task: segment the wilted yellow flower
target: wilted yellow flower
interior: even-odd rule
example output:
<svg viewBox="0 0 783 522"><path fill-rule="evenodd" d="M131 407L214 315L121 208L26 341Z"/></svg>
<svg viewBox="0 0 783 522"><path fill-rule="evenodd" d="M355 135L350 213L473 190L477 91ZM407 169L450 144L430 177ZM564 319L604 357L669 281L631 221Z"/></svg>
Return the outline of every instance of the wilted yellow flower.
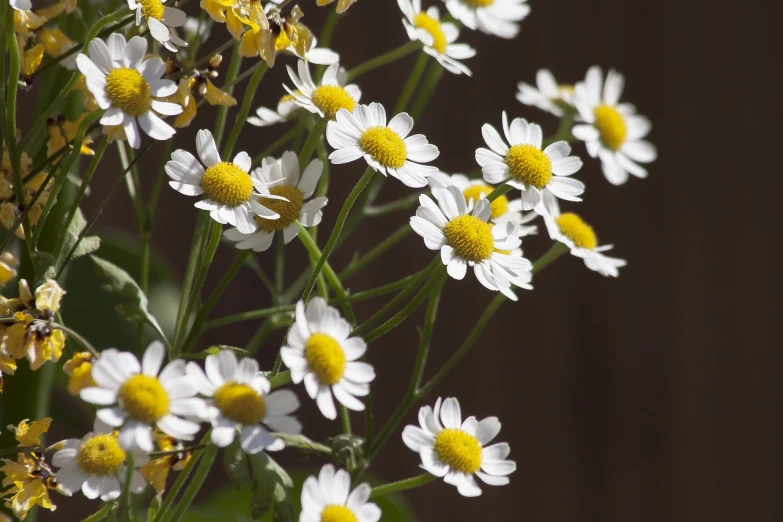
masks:
<svg viewBox="0 0 783 522"><path fill-rule="evenodd" d="M0 394L3 390L3 374L7 374L12 375L15 373L17 366L14 360L10 357L4 354L0 353Z"/></svg>
<svg viewBox="0 0 783 522"><path fill-rule="evenodd" d="M53 511L57 508L52 504L49 494L49 489L56 489L56 478L48 466L44 463L24 453L19 453L17 462L3 459L4 465L0 466L0 470L5 476L2 486L12 486L0 495L4 497L11 497L4 502L6 507L11 509L17 519L24 520L28 512L36 505Z"/></svg>
<svg viewBox="0 0 783 522"><path fill-rule="evenodd" d="M15 32L21 39L23 48L26 43L28 38L34 36L34 31L42 26L47 22L47 18L40 16L32 11L30 10L24 11L18 10L14 10L14 28Z"/></svg>
<svg viewBox="0 0 783 522"><path fill-rule="evenodd" d="M15 268L19 263L17 259L11 253L6 251L0 254L0 288L2 288L7 282L16 277L17 273Z"/></svg>
<svg viewBox="0 0 783 522"><path fill-rule="evenodd" d="M69 142L75 139L79 127L84 118L88 115L88 112L84 112L73 122L66 119L61 115L56 118L49 118L47 121L47 129L49 136L47 143L47 157L51 156L57 152ZM79 152L84 155L94 155L94 150L89 147L94 142L88 134L84 139Z"/></svg>
<svg viewBox="0 0 783 522"><path fill-rule="evenodd" d="M342 14L358 0L338 0L336 11L338 14ZM322 6L328 5L334 2L336 0L316 0L317 5Z"/></svg>
<svg viewBox="0 0 783 522"><path fill-rule="evenodd" d="M69 377L67 387L67 391L74 396L78 395L81 390L88 387L95 386L96 384L92 377L91 373L93 356L88 352L80 352L76 354L64 364L63 370Z"/></svg>
<svg viewBox="0 0 783 522"><path fill-rule="evenodd" d="M32 83L32 77L35 71L40 66L44 53L44 45L39 43L31 48L24 52L21 67L20 76L25 85L29 87Z"/></svg>
<svg viewBox="0 0 783 522"><path fill-rule="evenodd" d="M12 427L15 434L15 437L21 446L36 447L41 445L40 436L47 432L52 422L52 418L47 417L45 418L28 423L29 418L22 421L14 428Z"/></svg>
<svg viewBox="0 0 783 522"><path fill-rule="evenodd" d="M77 44L73 40L69 39L61 30L55 27L49 27L43 26L36 33L38 40L44 47L47 54L54 58L61 56L64 53L72 49ZM76 65L76 53L60 62L65 67L69 69L74 69Z"/></svg>
<svg viewBox="0 0 783 522"><path fill-rule="evenodd" d="M156 491L158 495L162 495L165 490L167 478L170 470L180 471L186 466L192 455L191 452L181 452L162 456L151 460L141 467L139 471L142 475L153 487ZM178 450L183 448L182 444L175 439L156 430L153 436L159 451L166 452Z"/></svg>
<svg viewBox="0 0 783 522"><path fill-rule="evenodd" d="M277 52L291 48L300 58L304 58L312 45L313 37L312 32L303 24L298 21L305 15L298 6L294 6L289 16L284 16L281 11L273 7L267 13L268 20L267 27L260 26L257 30L251 26L251 30L244 33L239 50L240 55L249 57L260 56L266 61L270 68L274 65Z"/></svg>

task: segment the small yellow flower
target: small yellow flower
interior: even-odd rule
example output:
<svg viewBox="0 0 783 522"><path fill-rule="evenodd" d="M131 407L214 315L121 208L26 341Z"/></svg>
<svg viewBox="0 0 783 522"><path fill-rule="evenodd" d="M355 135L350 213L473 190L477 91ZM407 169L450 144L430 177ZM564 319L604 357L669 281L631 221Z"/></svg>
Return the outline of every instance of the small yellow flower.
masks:
<svg viewBox="0 0 783 522"><path fill-rule="evenodd" d="M0 288L1 288L12 279L16 277L17 273L15 268L19 263L17 259L11 253L6 251L0 254Z"/></svg>
<svg viewBox="0 0 783 522"><path fill-rule="evenodd" d="M88 352L80 352L76 354L64 364L63 370L69 377L67 386L67 390L72 396L77 396L82 389L96 385L91 374L93 355Z"/></svg>
<svg viewBox="0 0 783 522"><path fill-rule="evenodd" d="M21 68L21 79L28 86L32 84L32 77L34 73L40 65L44 54L44 45L40 43L24 52Z"/></svg>
<svg viewBox="0 0 783 522"><path fill-rule="evenodd" d="M2 376L5 372L5 374L13 375L15 373L17 366L14 360L10 357L0 352L0 394L3 390L3 380Z"/></svg>
<svg viewBox="0 0 783 522"><path fill-rule="evenodd" d="M304 25L298 21L305 15L298 6L294 6L289 16L284 16L277 8L269 9L267 27L260 26L257 30L253 28L244 34L241 42L239 51L240 55L250 57L259 56L265 60L270 68L274 66L276 54L281 51L293 47L294 51L300 58L304 58L313 41L313 33Z"/></svg>
<svg viewBox="0 0 783 522"><path fill-rule="evenodd" d="M55 27L48 27L44 26L38 30L36 34L39 42L43 45L47 54L54 58L56 58L73 48L77 44L73 40L69 39L61 30ZM75 66L75 55L72 62Z"/></svg>
<svg viewBox="0 0 783 522"><path fill-rule="evenodd" d="M162 495L165 490L167 478L170 470L180 471L186 466L192 455L191 452L182 452L174 454L165 455L155 459L152 459L139 470L142 475L153 487L156 491L158 495ZM167 452L176 450L182 448L182 444L175 439L158 431L152 435L159 451Z"/></svg>
<svg viewBox="0 0 783 522"><path fill-rule="evenodd" d="M342 14L358 0L338 0L336 11L338 14ZM336 0L316 0L317 6L323 6L328 5L334 2Z"/></svg>
<svg viewBox="0 0 783 522"><path fill-rule="evenodd" d="M28 419L21 421L14 429L16 439L22 447L23 446L36 447L41 445L40 436L47 432L52 422L52 418L47 417L45 418L28 423Z"/></svg>

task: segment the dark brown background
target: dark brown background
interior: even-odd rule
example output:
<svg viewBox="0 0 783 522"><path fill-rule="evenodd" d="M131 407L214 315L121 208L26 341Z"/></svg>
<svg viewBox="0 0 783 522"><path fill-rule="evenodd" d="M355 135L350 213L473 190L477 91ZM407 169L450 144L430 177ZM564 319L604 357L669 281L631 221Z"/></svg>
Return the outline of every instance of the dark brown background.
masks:
<svg viewBox="0 0 783 522"><path fill-rule="evenodd" d="M497 415L504 424L500 439L510 442L518 468L507 488L485 487L481 499L465 499L441 482L409 494L421 520L525 520L547 522L616 521L773 521L783 517L781 435L780 338L771 251L780 234L768 235L761 226L780 221L772 199L780 190L777 141L780 94L769 70L779 67L779 8L776 2L748 1L722 9L719 2L701 7L697 1L592 1L538 0L517 39L506 41L476 33L462 35L480 54L468 62L475 75L470 79L446 74L424 117L415 126L442 150L436 165L450 172L475 170L473 150L482 144L480 126L486 122L499 126L501 109L540 122L547 133L555 132L556 119L514 101L517 81L533 82L536 69L548 66L563 83L579 80L591 64L617 68L627 76L624 98L655 122L650 138L660 149L647 181L634 178L620 188L608 184L580 144L574 149L587 160L579 177L588 183L585 202L577 208L629 264L616 281L588 271L577 259L565 257L535 279L535 291L522 293L519 303L506 305L460 368L444 384L439 394L460 397L465 414ZM334 44L349 67L405 41L395 1L359 0L339 27ZM390 413L404 389L418 338L421 314L371 345L369 356L379 375L374 385L378 417ZM454 350L492 295L470 278L448 283L436 332L431 370ZM178 273L185 264L195 210L190 199L165 189L153 242ZM381 265L350 282L352 291L375 287L424 266L433 255L412 235ZM412 58L360 79L364 102L377 101L392 106L413 62ZM415 475L418 459L395 436L373 467L387 481ZM242 275L217 311L219 315L268 305L262 286L248 273ZM362 168L358 163L334 169L325 222L328 227ZM386 221L369 221L353 239L352 247L364 252L408 216L403 214ZM338 424L325 422L300 387L305 425L325 436L338 432ZM255 154L272 141L280 129L247 129L237 149ZM256 101L271 107L282 93L283 67L277 67L265 80ZM242 324L239 328L213 332L203 343L243 344L258 324ZM124 196L106 213L104 223L130 227L130 204ZM221 246L209 284L213 285L233 258L229 248ZM535 258L546 250L548 239L540 237L525 242L527 256ZM325 12L305 3L306 19L316 31ZM260 353L263 364L270 365L281 339L278 335ZM387 184L382 201L410 193L397 182ZM205 49L213 48L225 39L224 27L215 27ZM350 260L350 248L333 257L338 268ZM206 113L190 128L211 127L211 113ZM301 265L301 247L294 243L288 249ZM192 132L179 139L180 147L192 144ZM720 37L707 41L707 28L714 28ZM271 253L258 256L268 266Z"/></svg>

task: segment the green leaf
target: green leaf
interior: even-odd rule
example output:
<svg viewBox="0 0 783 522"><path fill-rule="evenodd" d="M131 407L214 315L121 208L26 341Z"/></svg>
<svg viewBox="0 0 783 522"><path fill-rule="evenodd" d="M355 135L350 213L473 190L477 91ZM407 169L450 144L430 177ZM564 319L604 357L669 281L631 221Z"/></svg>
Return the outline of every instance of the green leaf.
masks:
<svg viewBox="0 0 783 522"><path fill-rule="evenodd" d="M327 446L315 442L303 435L296 435L281 433L275 433L274 435L284 441L287 448L296 448L306 452L332 454L332 450Z"/></svg>
<svg viewBox="0 0 783 522"><path fill-rule="evenodd" d="M161 495L155 495L149 505L147 511L147 521L154 521L161 506L162 502Z"/></svg>
<svg viewBox="0 0 783 522"><path fill-rule="evenodd" d="M288 494L289 489L293 487L293 482L289 474L263 451L253 455L248 455L254 484L250 507L251 518L258 519L271 510L274 522L293 522L295 518L295 513Z"/></svg>
<svg viewBox="0 0 783 522"><path fill-rule="evenodd" d="M237 437L229 446L224 449L224 469L229 480L235 487L239 488L252 482L252 477L250 473L250 464L244 451L241 447L239 439Z"/></svg>

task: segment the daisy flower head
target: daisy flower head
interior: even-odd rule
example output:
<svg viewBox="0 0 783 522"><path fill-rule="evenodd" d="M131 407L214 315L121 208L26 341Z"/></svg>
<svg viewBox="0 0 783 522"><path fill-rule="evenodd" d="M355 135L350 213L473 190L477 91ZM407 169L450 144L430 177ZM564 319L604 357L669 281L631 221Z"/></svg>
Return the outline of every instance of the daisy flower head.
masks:
<svg viewBox="0 0 783 522"><path fill-rule="evenodd" d="M336 470L330 463L321 468L318 478L311 476L306 479L303 485L301 499L302 510L299 522L378 522L382 515L380 508L374 503L368 501L372 490L368 483L362 483L351 491L350 487L351 481L350 474L345 470Z"/></svg>
<svg viewBox="0 0 783 522"><path fill-rule="evenodd" d="M584 140L589 156L600 158L604 175L609 182L619 186L627 181L630 174L640 178L648 177L647 170L639 163L649 163L657 158L656 148L644 139L650 131L652 125L649 119L636 113L635 106L619 102L624 85L624 76L613 70L609 70L604 83L600 67L594 66L589 69L585 81L577 84L573 101L584 124L575 125L571 131L577 139Z"/></svg>
<svg viewBox="0 0 783 522"><path fill-rule="evenodd" d="M498 443L487 446L499 433L501 425L497 417L489 417L479 421L473 415L462 421L460 405L456 398L448 398L442 401L439 397L434 407L424 406L419 411L419 427L411 425L405 427L402 437L406 446L420 455L422 468L433 475L444 478L446 483L456 486L460 494L467 497L479 496L482 492L475 477L489 485L496 486L507 485L509 481L508 476L516 470L516 462L506 459L511 451L508 443Z"/></svg>
<svg viewBox="0 0 783 522"><path fill-rule="evenodd" d="M625 260L604 255L603 253L613 248L613 245L605 245L599 246L596 234L591 226L584 222L578 214L568 212L553 216L544 217L545 223L551 239L566 245L574 256L582 259L588 268L608 277L619 277L619 269L627 264Z"/></svg>
<svg viewBox="0 0 783 522"><path fill-rule="evenodd" d="M288 333L287 344L281 348L282 360L291 371L292 381L297 384L303 381L309 396L314 399L323 415L332 420L337 417L333 396L344 406L355 411L364 411L364 403L357 398L369 394L369 384L375 377L374 368L367 363L357 360L366 352L366 343L360 337L350 337L351 327L335 308L327 305L324 299L316 296L305 305L302 301L297 302L295 320Z"/></svg>
<svg viewBox="0 0 783 522"><path fill-rule="evenodd" d="M199 424L183 417L197 417L204 408L204 401L196 397L197 389L193 379L186 375L184 360L178 359L170 362L161 370L166 349L161 342L155 341L148 346L140 362L132 353L110 349L102 351L99 358L92 365L91 374L97 386L84 388L80 392L81 399L98 406L97 419L111 427L119 428L119 443L122 448L128 450L138 448L146 452L153 451L152 431L155 426L165 433L179 440L191 440L200 428Z"/></svg>
<svg viewBox="0 0 783 522"><path fill-rule="evenodd" d="M479 199L471 212L462 192L455 185L444 189L432 189L437 205L428 195L421 195L419 199L421 205L410 220L413 230L424 239L425 246L431 250L440 250L442 261L451 277L458 280L463 279L470 265L473 269L476 277L483 286L494 291L499 291L512 300L517 299L510 287L512 283L521 288L530 289L532 263L514 252L521 244L515 224L507 221L495 224L488 223L492 212L490 202L484 198Z"/></svg>
<svg viewBox="0 0 783 522"><path fill-rule="evenodd" d="M485 33L507 39L515 38L519 31L519 23L530 13L530 6L526 4L526 0L444 0L447 8L451 15L467 27L473 30L479 30Z"/></svg>
<svg viewBox="0 0 783 522"><path fill-rule="evenodd" d="M564 114L564 109L572 106L572 99L575 89L573 85L566 85L557 83L553 74L547 69L539 69L536 75L536 87L524 82L518 83L518 92L516 96L517 100L525 105L533 106L559 117Z"/></svg>
<svg viewBox="0 0 783 522"><path fill-rule="evenodd" d="M202 129L197 133L196 147L201 163L189 152L179 149L172 153L172 159L166 163L165 169L171 180L168 184L180 193L190 196L198 196L203 194L207 197L195 203L195 207L209 212L211 218L219 223L232 225L239 231L246 234L254 233L257 228L255 216L270 220L279 219L280 215L261 203L266 200L286 200L281 196L273 195L256 175L247 173L251 167L251 157L245 152L237 153L232 162L221 161L214 139L210 131Z"/></svg>
<svg viewBox="0 0 783 522"><path fill-rule="evenodd" d="M247 118L247 122L254 126L265 127L285 122L291 120L295 112L301 108L295 101L293 94L286 94L279 99L276 110L265 107L259 107L256 111L256 116L251 116Z"/></svg>
<svg viewBox="0 0 783 522"><path fill-rule="evenodd" d="M270 393L271 386L268 380L260 374L258 362L247 357L238 362L236 355L230 350L221 350L218 354L207 356L205 363L206 374L195 362L188 363L187 372L197 383L200 393L212 399L204 412L204 418L212 423L211 441L218 447L228 447L238 434L241 446L246 453L254 454L263 450L276 451L285 448L283 440L272 435L271 431L292 434L300 434L302 425L291 414L299 408L299 402L292 390L281 390Z"/></svg>
<svg viewBox="0 0 783 522"><path fill-rule="evenodd" d="M584 184L580 181L567 177L581 169L582 161L577 157L569 155L572 147L565 141L557 141L541 150L543 138L541 127L522 118L516 118L509 124L507 116L504 111L502 118L504 135L508 143L504 142L497 130L489 124L485 124L482 128L483 137L489 148L480 148L476 150L475 157L477 162L482 168L484 180L491 184L497 184L506 181L512 186L522 191L522 210L533 210L540 215L549 215L557 212L558 208L556 198L572 201L582 201L579 197L584 191Z"/></svg>
<svg viewBox="0 0 783 522"><path fill-rule="evenodd" d="M187 42L178 37L176 33L169 28L183 27L187 21L187 16L182 10L164 6L165 0L127 0L129 8L135 12L135 22L138 27L141 23L142 19L146 20L149 31L153 38L160 43L167 49L173 52L177 53L177 46L187 46Z"/></svg>
<svg viewBox="0 0 783 522"><path fill-rule="evenodd" d="M308 64L303 60L299 60L297 65L298 75L287 65L287 70L290 77L295 86L295 90L284 86L297 105L308 111L328 120L334 120L336 113L342 108L351 113L361 97L361 91L357 85L351 84L343 86L338 77L338 73L340 69L339 63L332 64L325 71L320 86L316 86L311 77Z"/></svg>
<svg viewBox="0 0 783 522"><path fill-rule="evenodd" d="M385 175L391 175L410 187L418 189L427 185L427 177L439 171L436 167L421 165L433 160L439 156L439 150L435 145L429 144L425 136L420 134L408 136L413 127L413 119L406 113L401 113L393 117L387 124L385 108L380 103L372 103L368 105L356 105L352 113L344 108L337 112L335 120L328 123L326 131L327 142L335 149L329 156L330 161L335 164L347 163L363 157L373 169Z"/></svg>
<svg viewBox="0 0 783 522"><path fill-rule="evenodd" d="M420 41L424 46L424 52L435 58L446 70L455 74L471 75L471 71L459 61L475 56L476 52L470 45L455 43L459 35L459 30L455 24L440 21L439 11L437 7L432 6L426 12L422 11L421 0L398 0L398 4L405 17L402 21L408 35L412 41Z"/></svg>
<svg viewBox="0 0 783 522"><path fill-rule="evenodd" d="M272 220L255 217L258 228L256 232L249 234L242 233L236 228L229 229L223 234L226 239L237 242L235 246L240 249L252 249L257 252L266 251L271 245L276 232L282 232L286 244L295 238L299 232L298 221L307 227L317 226L322 218L322 209L328 201L326 197L317 197L307 201L314 193L322 172L323 166L321 160L315 159L309 163L300 177L299 164L297 154L287 150L280 159L264 158L261 165L253 174L267 186L270 193L286 199L266 201L266 206L279 215L278 219Z"/></svg>
<svg viewBox="0 0 783 522"><path fill-rule="evenodd" d="M124 449L118 439L117 433L97 421L96 432L87 433L82 439L67 439L54 445L59 450L53 455L52 464L59 469L56 473L59 491L69 496L80 490L88 500L99 498L104 501L110 501L119 498L127 472L128 450ZM147 483L137 469L146 464L149 458L144 452L133 449L133 467L130 489L132 493L142 493Z"/></svg>
<svg viewBox="0 0 783 522"><path fill-rule="evenodd" d="M137 35L127 42L122 34L112 33L106 42L97 38L89 43L89 56L81 53L76 58L77 66L85 78L87 88L101 109L107 110L99 122L106 126L122 126L127 142L134 148L139 148L141 141L137 123L146 134L157 140L167 140L175 134L175 129L163 121L158 115L179 115L183 108L178 104L157 100L176 93L177 86L173 81L161 79L165 71L165 64L158 56L144 60L147 49L147 40Z"/></svg>

